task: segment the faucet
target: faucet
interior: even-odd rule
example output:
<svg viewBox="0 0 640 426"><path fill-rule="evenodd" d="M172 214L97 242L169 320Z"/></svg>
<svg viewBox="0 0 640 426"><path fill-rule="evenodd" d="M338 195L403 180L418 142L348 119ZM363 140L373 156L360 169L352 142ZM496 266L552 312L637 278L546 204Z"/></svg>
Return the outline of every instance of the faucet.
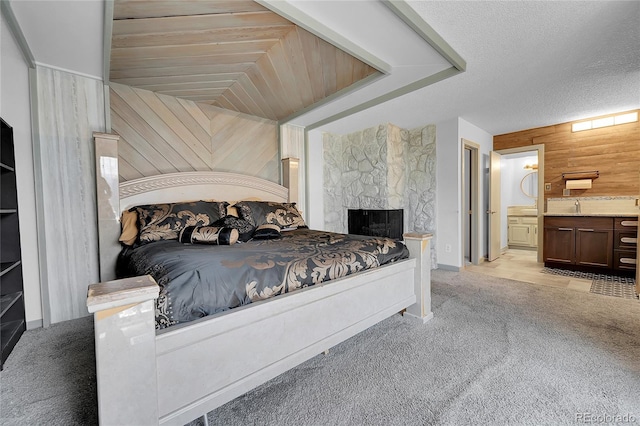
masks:
<svg viewBox="0 0 640 426"><path fill-rule="evenodd" d="M580 214L581 214L581 208L580 203L578 199L576 199L575 204L575 213Z"/></svg>

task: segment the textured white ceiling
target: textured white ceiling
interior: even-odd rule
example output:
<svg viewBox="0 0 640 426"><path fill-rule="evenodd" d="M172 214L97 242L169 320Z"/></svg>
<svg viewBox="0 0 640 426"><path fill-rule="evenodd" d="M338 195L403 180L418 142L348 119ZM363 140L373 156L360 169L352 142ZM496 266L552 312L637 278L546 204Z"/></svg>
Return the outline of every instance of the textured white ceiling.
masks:
<svg viewBox="0 0 640 426"><path fill-rule="evenodd" d="M405 128L411 128L452 118L458 116L494 135L620 111L640 108L640 2L634 1L556 1L520 1L516 2L492 1L409 1L410 5L468 62L466 72L326 126L322 130L342 133L388 121Z"/></svg>
<svg viewBox="0 0 640 426"><path fill-rule="evenodd" d="M322 127L326 131L343 133L386 122L409 128L460 117L492 134L498 134L626 110L640 108L640 1L413 1L409 0L409 4L468 62L466 72ZM11 4L37 62L100 77L102 72L103 1L12 0ZM391 36L407 30L395 15L382 25L368 19L379 19L387 10L372 1L288 0L302 10L309 10L318 21L362 45L393 67L398 81L404 73L410 81L419 79L417 64L422 63L426 73L432 73L440 64L427 65L428 51L413 38ZM340 109L338 103L325 107L325 117L334 114ZM381 90L372 84L361 90ZM359 93L353 98L366 99L366 93ZM320 119L307 116L305 124ZM341 3L343 13L334 12Z"/></svg>

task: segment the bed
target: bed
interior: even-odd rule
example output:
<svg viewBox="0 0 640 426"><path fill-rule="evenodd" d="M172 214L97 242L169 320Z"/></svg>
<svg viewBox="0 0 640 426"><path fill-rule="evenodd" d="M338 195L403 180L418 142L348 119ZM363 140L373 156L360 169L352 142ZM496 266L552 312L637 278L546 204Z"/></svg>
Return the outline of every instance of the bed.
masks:
<svg viewBox="0 0 640 426"><path fill-rule="evenodd" d="M424 323L432 317L430 306L430 255L428 234L405 234L404 241L409 253L401 253L388 264L301 288L263 300L264 291L254 290L251 302L231 309L215 309L202 318L169 324L156 328L156 303L161 289L150 274L115 280L114 271L119 254L120 214L132 206L157 203L172 203L187 200L260 200L284 203L296 200L297 176L296 159L283 160L283 175L288 187L251 177L219 172L193 172L162 175L118 184L117 135L95 133L101 276L102 282L90 285L87 300L88 310L94 314L99 411L100 424L184 424L212 410L396 313L406 310L405 315ZM301 227L276 240L266 240L259 245L284 254L281 244L296 238L337 238L326 233L317 233ZM161 246L182 250L178 241L162 241ZM147 259L140 262L144 270L155 261ZM223 247L229 255L241 248Z"/></svg>

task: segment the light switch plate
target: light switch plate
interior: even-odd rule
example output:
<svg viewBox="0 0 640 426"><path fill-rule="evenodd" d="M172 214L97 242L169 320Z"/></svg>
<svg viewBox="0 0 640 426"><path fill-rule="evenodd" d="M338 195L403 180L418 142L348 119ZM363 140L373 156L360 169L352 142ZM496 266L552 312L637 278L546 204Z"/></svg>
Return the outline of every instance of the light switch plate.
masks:
<svg viewBox="0 0 640 426"><path fill-rule="evenodd" d="M544 187L545 189L545 191L550 191L551 189L551 183L545 183Z"/></svg>

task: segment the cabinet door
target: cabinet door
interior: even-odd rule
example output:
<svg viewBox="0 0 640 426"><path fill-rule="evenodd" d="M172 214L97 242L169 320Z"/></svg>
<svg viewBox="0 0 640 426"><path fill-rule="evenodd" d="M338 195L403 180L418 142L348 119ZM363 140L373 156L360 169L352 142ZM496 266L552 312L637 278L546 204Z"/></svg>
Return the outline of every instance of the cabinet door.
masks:
<svg viewBox="0 0 640 426"><path fill-rule="evenodd" d="M575 264L575 228L565 227L544 227L544 238L543 251L544 261L559 263L571 264Z"/></svg>
<svg viewBox="0 0 640 426"><path fill-rule="evenodd" d="M537 217L530 217L529 216L521 218L523 224L527 225L529 228L529 234L528 247L537 247Z"/></svg>
<svg viewBox="0 0 640 426"><path fill-rule="evenodd" d="M588 228L576 228L576 264L593 267L611 268L613 265L613 230L603 230Z"/></svg>
<svg viewBox="0 0 640 426"><path fill-rule="evenodd" d="M508 243L511 245L530 246L530 226L521 224L509 224L508 231Z"/></svg>

